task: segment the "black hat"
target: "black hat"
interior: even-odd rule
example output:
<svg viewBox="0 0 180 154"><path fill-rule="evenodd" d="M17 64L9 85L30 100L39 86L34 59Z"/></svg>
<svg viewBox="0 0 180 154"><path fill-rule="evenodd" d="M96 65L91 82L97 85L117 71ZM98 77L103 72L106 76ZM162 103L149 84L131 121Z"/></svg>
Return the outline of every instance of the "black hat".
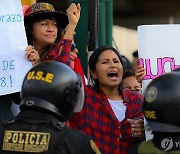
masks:
<svg viewBox="0 0 180 154"><path fill-rule="evenodd" d="M48 3L36 3L29 6L25 12L24 16L24 20L25 24L27 23L35 17L41 16L45 16L45 18L48 14L49 15L55 18L56 20L62 28L66 28L68 24L68 18L66 14L62 12L56 11L55 10L53 6L54 5L52 5Z"/></svg>

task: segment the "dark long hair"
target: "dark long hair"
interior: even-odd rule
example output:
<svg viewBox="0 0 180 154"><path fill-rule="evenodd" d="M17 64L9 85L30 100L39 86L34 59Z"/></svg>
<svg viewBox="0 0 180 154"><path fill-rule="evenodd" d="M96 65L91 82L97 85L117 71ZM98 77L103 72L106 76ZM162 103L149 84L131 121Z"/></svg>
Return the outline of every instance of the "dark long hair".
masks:
<svg viewBox="0 0 180 154"><path fill-rule="evenodd" d="M26 35L28 43L28 45L32 45L33 47L32 39L33 41L32 35L32 31L33 25L35 22L39 22L41 20L46 19L55 20L55 18L51 16L46 16L38 15L40 16L36 16L27 22L27 21L24 23L25 27ZM41 52L39 56L42 62L49 53L56 45L61 39L62 37L62 29L59 25L57 21L57 31L58 31L56 40L55 41L52 45L45 47Z"/></svg>
<svg viewBox="0 0 180 154"><path fill-rule="evenodd" d="M94 50L94 51L91 55L89 59L89 67L90 71L95 71L95 67L98 59L101 53L105 51L106 50L111 50L115 52L119 59L123 67L123 65L122 60L120 55L119 51L118 51L114 48L110 46L102 46L98 48ZM95 87L99 87L99 83L97 79L94 79L91 75L90 73L90 78L92 83L93 83Z"/></svg>
<svg viewBox="0 0 180 154"><path fill-rule="evenodd" d="M130 62L126 56L122 55L121 56L122 62L124 67L124 71L129 70L133 70L131 62Z"/></svg>

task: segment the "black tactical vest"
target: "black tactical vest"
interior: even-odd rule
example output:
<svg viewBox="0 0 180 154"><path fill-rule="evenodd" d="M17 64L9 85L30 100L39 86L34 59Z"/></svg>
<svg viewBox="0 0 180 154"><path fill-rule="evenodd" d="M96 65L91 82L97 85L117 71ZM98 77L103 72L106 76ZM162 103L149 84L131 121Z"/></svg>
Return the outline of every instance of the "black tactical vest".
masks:
<svg viewBox="0 0 180 154"><path fill-rule="evenodd" d="M91 149L94 148L90 143L93 142L90 137L80 132L67 127L62 123L55 118L46 114L44 114L37 112L28 111L20 113L14 121L10 121L5 124L0 124L0 154L8 154L21 153L19 154L30 153L57 154L61 153L63 154L74 153L74 154L87 153L85 154L96 153Z"/></svg>

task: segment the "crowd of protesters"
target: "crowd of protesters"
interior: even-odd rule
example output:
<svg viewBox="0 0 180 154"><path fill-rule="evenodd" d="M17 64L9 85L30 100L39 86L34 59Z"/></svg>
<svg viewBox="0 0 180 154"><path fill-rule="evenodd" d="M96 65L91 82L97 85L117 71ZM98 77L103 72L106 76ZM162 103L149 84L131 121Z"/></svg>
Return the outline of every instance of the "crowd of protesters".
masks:
<svg viewBox="0 0 180 154"><path fill-rule="evenodd" d="M80 18L81 7L80 4L72 3L66 11L66 14L55 10L51 4L42 2L40 3L36 3L28 7L24 11L24 22L28 45L25 49L25 53L27 60L31 61L33 68L38 68L38 65L47 61L54 61L64 63L78 74L79 74L83 85L81 96L77 97L84 103L76 103L83 105L79 111L73 109L72 115L67 120L58 110L67 109L62 106L57 109L57 114L62 118L59 123L67 122L67 126L82 132L89 136L84 142L90 142L90 148L88 145L87 153L120 154L127 154L136 144L138 145L142 143L145 139L144 125L143 98L141 91L141 85L146 69L139 65L138 60L138 51L133 52L133 61L131 62L124 56L119 53L115 48L106 45L97 48L91 55L88 62L91 84L88 84L85 80L84 74L78 54L78 50L74 42L74 35L76 27ZM18 104L22 103L19 93L2 96L0 98L0 102L7 102L11 104L12 100ZM48 112L42 103L49 103L45 101L38 100L39 103L29 109L35 110L36 106L41 113ZM2 153L6 153L8 150L6 146L11 137L12 133L9 133L10 136L4 136L4 140L0 145L2 147ZM44 149L44 153L48 153L48 150L53 153L52 147L56 148L52 144L59 144L54 142L46 142L46 145L50 143L49 148ZM67 94L72 90L67 90L63 94L67 96L64 101L70 100L71 106L66 106L72 109L71 95ZM23 136L23 133L29 130L33 131L33 129L29 129L30 125L26 128L24 125L24 129L17 127L17 131L21 131ZM73 141L74 146L72 145L64 150L64 153L68 153L68 148L72 150L76 144ZM4 118L0 117L1 121L12 120L12 116ZM50 110L54 112L54 108L50 104L49 108L48 113L54 115L54 113L49 112ZM44 129L44 132L52 134L51 129ZM21 142L23 138L17 138L17 142ZM43 121L43 118L41 119L36 126L40 126L41 120ZM39 118L32 115L34 120ZM29 108L33 104L26 104ZM83 134L75 137L79 138L83 136ZM76 151L85 152L80 150L81 146ZM1 138L3 139L3 133L1 133ZM32 98L35 94L32 91ZM10 148L10 152L15 151ZM36 97L41 97L41 95L37 95ZM58 96L54 94L57 98L53 98L58 99ZM50 91L50 93L54 93L54 91ZM53 100L49 102L53 104ZM45 120L49 120L47 116ZM24 112L24 109L19 113ZM5 130L4 126L2 124L3 129ZM38 137L35 137L37 142ZM52 68L47 65L49 69ZM36 132L38 129L34 129ZM32 153L37 151L31 151ZM6 135L8 134L4 131Z"/></svg>

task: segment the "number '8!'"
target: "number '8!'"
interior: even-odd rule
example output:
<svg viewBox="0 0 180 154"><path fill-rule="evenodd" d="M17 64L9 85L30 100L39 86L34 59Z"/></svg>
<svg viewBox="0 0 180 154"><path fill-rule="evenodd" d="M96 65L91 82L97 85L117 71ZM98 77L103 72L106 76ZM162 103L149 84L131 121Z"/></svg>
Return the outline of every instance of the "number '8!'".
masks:
<svg viewBox="0 0 180 154"><path fill-rule="evenodd" d="M11 75L8 77L6 79L6 77L0 77L0 87L8 87L8 86L12 87L12 79ZM9 78L9 80L7 79L8 78Z"/></svg>

